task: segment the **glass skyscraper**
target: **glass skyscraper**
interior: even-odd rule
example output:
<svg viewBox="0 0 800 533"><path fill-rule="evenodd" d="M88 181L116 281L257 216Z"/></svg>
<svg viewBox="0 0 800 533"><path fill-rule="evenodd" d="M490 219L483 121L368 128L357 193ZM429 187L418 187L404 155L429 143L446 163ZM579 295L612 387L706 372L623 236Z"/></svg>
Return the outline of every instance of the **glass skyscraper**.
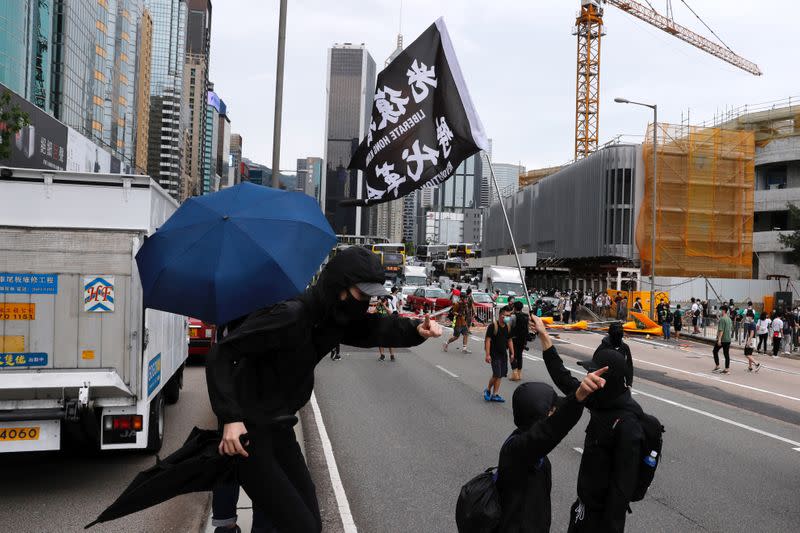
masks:
<svg viewBox="0 0 800 533"><path fill-rule="evenodd" d="M326 121L325 172L321 196L325 214L337 234L364 234L370 229L369 209L338 208L338 202L345 198L356 198L363 185L360 172L346 170L352 155L365 135L370 118L376 79L376 64L363 44L358 46L347 43L334 45L328 52L327 101ZM358 211L364 211L359 218Z"/></svg>
<svg viewBox="0 0 800 533"><path fill-rule="evenodd" d="M0 2L0 82L18 94L44 110L49 111L50 81L50 66L51 60L50 45L52 29L52 11L51 0L17 0Z"/></svg>
<svg viewBox="0 0 800 533"><path fill-rule="evenodd" d="M186 36L187 6L184 0L146 0L145 4L153 17L153 34L151 78L150 138L148 154L148 174L153 178L171 195L177 200L183 172L183 130L188 121L182 100Z"/></svg>

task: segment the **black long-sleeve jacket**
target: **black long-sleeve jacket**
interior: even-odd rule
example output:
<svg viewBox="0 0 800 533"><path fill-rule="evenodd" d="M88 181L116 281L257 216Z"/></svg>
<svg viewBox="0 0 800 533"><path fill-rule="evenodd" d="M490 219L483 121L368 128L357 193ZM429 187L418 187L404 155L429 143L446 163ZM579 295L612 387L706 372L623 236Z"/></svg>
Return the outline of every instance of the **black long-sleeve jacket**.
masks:
<svg viewBox="0 0 800 533"><path fill-rule="evenodd" d="M551 524L551 466L547 456L569 432L580 419L584 406L577 401L573 393L551 416L542 419L525 430L515 430L511 437L501 449L498 470L497 486L503 511L503 516L498 530L507 533L528 532L532 533L549 532Z"/></svg>
<svg viewBox="0 0 800 533"><path fill-rule="evenodd" d="M343 328L320 316L320 310L310 306L311 298L303 296L253 313L232 333L212 349L207 358L206 370L207 382L212 408L222 424L239 421L256 425L269 423L276 416L295 413L309 401L314 385L314 370L317 363L339 343L359 347L409 347L421 344L425 339L418 334L417 327L420 321L390 316L367 315Z"/></svg>
<svg viewBox="0 0 800 533"><path fill-rule="evenodd" d="M642 458L641 451L644 435L636 414L643 410L631 397L630 390L626 389L623 393L613 398L598 400L598 392L591 396L587 402L591 417L586 434L579 472L577 488L578 496L588 510L587 520L597 521L597 531L615 533L624 532L627 509L635 487ZM551 347L542 354L553 383L565 394L572 394L581 384L565 367L555 348Z"/></svg>

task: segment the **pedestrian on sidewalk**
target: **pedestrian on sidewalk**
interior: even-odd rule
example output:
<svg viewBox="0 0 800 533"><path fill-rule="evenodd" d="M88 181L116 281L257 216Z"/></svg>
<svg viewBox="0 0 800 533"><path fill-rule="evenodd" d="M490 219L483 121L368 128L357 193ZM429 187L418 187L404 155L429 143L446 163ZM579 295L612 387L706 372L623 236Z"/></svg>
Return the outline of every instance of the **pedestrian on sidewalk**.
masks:
<svg viewBox="0 0 800 533"><path fill-rule="evenodd" d="M672 318L672 314L668 305L662 297L657 307L657 315L659 324L661 324L664 338L666 341L670 341L670 330Z"/></svg>
<svg viewBox="0 0 800 533"><path fill-rule="evenodd" d="M771 318L772 346L772 358L778 358L778 353L780 352L781 344L783 337L783 328L784 326L783 321L776 311L773 311Z"/></svg>
<svg viewBox="0 0 800 533"><path fill-rule="evenodd" d="M565 298L564 305L564 311L562 319L563 324L569 323L570 319L572 315L572 296L568 294Z"/></svg>
<svg viewBox="0 0 800 533"><path fill-rule="evenodd" d="M793 348L792 346L794 337L793 333L795 328L795 323L793 315L790 311L786 311L783 318L784 325L783 328L783 354L788 355Z"/></svg>
<svg viewBox="0 0 800 533"><path fill-rule="evenodd" d="M680 333L682 329L683 321L683 312L681 309L681 305L677 303L676 309L673 314L673 325L675 332L676 337L676 341L680 341Z"/></svg>
<svg viewBox="0 0 800 533"><path fill-rule="evenodd" d="M512 401L515 430L507 439L500 450L496 483L502 510L502 516L497 531L506 532L549 532L552 520L551 501L552 475L550 462L547 456L563 439L580 419L585 402L590 395L604 386L606 381L601 377L606 368L587 374L574 394L561 399L549 384L538 382L523 383L514 391Z"/></svg>
<svg viewBox="0 0 800 533"><path fill-rule="evenodd" d="M758 320L756 324L756 332L758 336L757 352L766 354L768 347L768 338L771 326L771 320L766 312L761 312Z"/></svg>
<svg viewBox="0 0 800 533"><path fill-rule="evenodd" d="M737 307L733 307L733 309L731 313L731 317L733 321L733 338L737 343L741 344L740 330L742 329L743 318L743 314L742 310Z"/></svg>
<svg viewBox="0 0 800 533"><path fill-rule="evenodd" d="M744 311L743 316L743 321L744 335L745 343L749 337L755 338L756 334L755 313L752 302L748 302L747 307Z"/></svg>
<svg viewBox="0 0 800 533"><path fill-rule="evenodd" d="M510 326L512 319L512 308L505 306L500 311L498 320L494 321L487 329L485 340L485 362L491 365L492 375L484 392L484 401L504 402L505 400L499 394L502 378L507 377L509 354L512 362L515 360L515 355Z"/></svg>
<svg viewBox="0 0 800 533"><path fill-rule="evenodd" d="M446 341L443 346L443 351L447 352L448 348L450 344L457 341L459 337L463 337L463 341L462 353L469 353L467 346L470 333L467 318L467 302L459 296L453 296L453 302L451 312L453 316L453 336Z"/></svg>
<svg viewBox="0 0 800 533"><path fill-rule="evenodd" d="M730 371L730 349L732 329L732 322L728 314L728 306L722 305L719 310L720 314L717 337L715 345L713 349L713 356L715 364L713 372L717 373L728 374ZM722 349L725 361L725 367L721 370L719 366L719 351L721 347Z"/></svg>
<svg viewBox="0 0 800 533"><path fill-rule="evenodd" d="M511 363L512 373L509 381L520 381L522 378L522 367L524 355L524 351L528 340L530 319L529 315L523 312L523 306L522 302L518 301L514 303L514 317L512 333L514 352L515 356Z"/></svg>
<svg viewBox="0 0 800 533"><path fill-rule="evenodd" d="M699 324L701 313L701 306L693 296L691 299L691 306L690 310L692 319L693 334L700 334L699 328Z"/></svg>
<svg viewBox="0 0 800 533"><path fill-rule="evenodd" d="M231 456L239 455L235 474L257 508L265 513L278 531L320 532L322 525L315 488L292 428L285 424L274 424L275 418L293 415L309 401L314 387L314 371L317 364L339 343L365 348L381 346L410 347L441 335L441 326L427 318L421 321L391 316L384 318L368 313L370 297L385 295L383 267L378 256L361 247L352 247L340 252L328 262L315 284L300 296L251 313L236 330L213 348L207 358L206 377L211 405L224 429L218 452Z"/></svg>

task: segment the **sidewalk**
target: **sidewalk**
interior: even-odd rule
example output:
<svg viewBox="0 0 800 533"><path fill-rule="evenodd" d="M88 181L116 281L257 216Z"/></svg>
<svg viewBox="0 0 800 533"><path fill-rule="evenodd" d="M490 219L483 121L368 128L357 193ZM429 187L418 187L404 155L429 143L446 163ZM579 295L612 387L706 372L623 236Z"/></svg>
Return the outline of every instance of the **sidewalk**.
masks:
<svg viewBox="0 0 800 533"><path fill-rule="evenodd" d="M251 499L244 490L240 490L240 495L237 507L238 525L243 533L249 533L251 529L253 513ZM306 455L305 445L302 424L299 420L294 428L297 441L305 458ZM209 494L208 516L204 527L201 528L200 533L214 533L215 529L212 525L211 497ZM298 420L300 419L298 412Z"/></svg>

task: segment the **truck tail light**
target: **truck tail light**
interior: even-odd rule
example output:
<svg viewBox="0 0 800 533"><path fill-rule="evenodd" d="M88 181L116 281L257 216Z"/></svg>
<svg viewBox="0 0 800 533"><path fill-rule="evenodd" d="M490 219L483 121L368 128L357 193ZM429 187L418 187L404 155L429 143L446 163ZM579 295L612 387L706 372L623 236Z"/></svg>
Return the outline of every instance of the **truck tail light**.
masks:
<svg viewBox="0 0 800 533"><path fill-rule="evenodd" d="M104 417L104 431L142 431L143 427L143 419L142 415L108 415Z"/></svg>

